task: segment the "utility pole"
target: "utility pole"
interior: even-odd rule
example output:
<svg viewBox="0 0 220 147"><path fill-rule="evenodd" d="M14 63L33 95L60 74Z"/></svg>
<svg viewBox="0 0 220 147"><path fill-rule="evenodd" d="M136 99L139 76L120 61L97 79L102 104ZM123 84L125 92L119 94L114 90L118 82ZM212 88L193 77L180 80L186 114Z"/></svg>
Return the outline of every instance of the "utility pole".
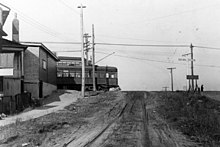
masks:
<svg viewBox="0 0 220 147"><path fill-rule="evenodd" d="M193 77L194 76L193 65L193 61L194 63L193 58L193 45L191 43L190 47L191 51L191 76ZM192 92L194 89L194 79L192 78L191 81L192 79L192 85L191 83L192 87Z"/></svg>
<svg viewBox="0 0 220 147"><path fill-rule="evenodd" d="M166 68L171 71L171 89L173 92L173 69L177 69L174 67L172 68Z"/></svg>
<svg viewBox="0 0 220 147"><path fill-rule="evenodd" d="M87 33L84 34L85 41L84 45L85 44L84 46L85 48L86 62L87 67L88 66L88 62L89 58L88 60L88 54L90 42L89 42L88 38L92 36L87 35L89 34Z"/></svg>
<svg viewBox="0 0 220 147"><path fill-rule="evenodd" d="M84 55L84 39L83 35L84 37L83 33L84 35L83 26L83 8L86 8L86 6L84 6L81 4L82 5L77 7L80 8L81 8L81 15L80 13L81 19L81 55L82 69L82 78L81 93L81 94L84 99L85 91L85 70Z"/></svg>
<svg viewBox="0 0 220 147"><path fill-rule="evenodd" d="M95 42L94 44L95 40L94 29L94 23L92 26L92 62L93 76L93 91L96 91L96 87L95 74Z"/></svg>

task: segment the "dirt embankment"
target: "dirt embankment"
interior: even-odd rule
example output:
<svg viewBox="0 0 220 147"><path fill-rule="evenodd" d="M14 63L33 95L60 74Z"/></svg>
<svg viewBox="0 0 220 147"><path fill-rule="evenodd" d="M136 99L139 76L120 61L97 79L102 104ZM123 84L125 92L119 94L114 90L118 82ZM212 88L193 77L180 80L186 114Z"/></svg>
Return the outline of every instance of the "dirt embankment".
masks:
<svg viewBox="0 0 220 147"><path fill-rule="evenodd" d="M220 102L201 95L194 95L181 92L177 93L160 93L160 97L157 98L158 106L156 110L161 118L162 118L168 122L169 126L177 130L186 136L193 141L197 143L197 146L204 146L211 147L220 146L220 119L219 115L220 109Z"/></svg>

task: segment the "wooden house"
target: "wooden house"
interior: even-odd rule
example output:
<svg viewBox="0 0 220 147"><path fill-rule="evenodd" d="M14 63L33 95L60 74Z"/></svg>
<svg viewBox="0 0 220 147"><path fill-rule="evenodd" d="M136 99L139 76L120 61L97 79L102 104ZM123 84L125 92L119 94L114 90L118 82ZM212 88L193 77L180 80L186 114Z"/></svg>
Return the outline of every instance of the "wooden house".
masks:
<svg viewBox="0 0 220 147"><path fill-rule="evenodd" d="M24 51L25 51L27 47L24 45L4 39L2 39L2 48L0 54L0 93L4 95L5 96L15 96L15 95L23 92L24 90L24 85L23 81L24 75L24 59L23 61Z"/></svg>
<svg viewBox="0 0 220 147"><path fill-rule="evenodd" d="M36 42L32 42L30 43L22 43L27 46L28 46L24 54L24 89L29 92L31 92L32 97L37 98L43 98L49 95L54 91L57 89L56 81L57 67L57 63L58 59L55 54L50 51L46 46L41 43Z"/></svg>

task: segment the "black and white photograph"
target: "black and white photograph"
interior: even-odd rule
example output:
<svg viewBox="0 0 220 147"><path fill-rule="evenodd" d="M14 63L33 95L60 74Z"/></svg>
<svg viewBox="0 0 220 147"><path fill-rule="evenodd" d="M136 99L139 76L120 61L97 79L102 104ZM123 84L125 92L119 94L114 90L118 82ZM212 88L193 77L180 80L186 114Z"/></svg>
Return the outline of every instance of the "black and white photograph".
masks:
<svg viewBox="0 0 220 147"><path fill-rule="evenodd" d="M0 147L220 147L220 0L104 0L0 0Z"/></svg>

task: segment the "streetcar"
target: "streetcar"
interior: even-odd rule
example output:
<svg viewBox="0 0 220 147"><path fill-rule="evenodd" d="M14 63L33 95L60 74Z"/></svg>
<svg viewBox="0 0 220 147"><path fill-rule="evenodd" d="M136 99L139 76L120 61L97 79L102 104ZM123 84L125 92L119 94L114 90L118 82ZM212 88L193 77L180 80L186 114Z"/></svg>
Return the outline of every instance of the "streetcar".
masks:
<svg viewBox="0 0 220 147"><path fill-rule="evenodd" d="M69 59L63 57L59 57L60 61L57 66L57 88L60 89L66 89L81 90L82 78L82 67L79 63L77 65L75 61L73 63L73 58L67 58ZM95 69L95 81L96 89L99 90L108 90L111 88L118 88L118 71L116 67L106 66L97 66L96 64ZM85 66L85 90L89 90L88 91L93 89L93 70L91 64ZM74 58L74 60L78 59Z"/></svg>

